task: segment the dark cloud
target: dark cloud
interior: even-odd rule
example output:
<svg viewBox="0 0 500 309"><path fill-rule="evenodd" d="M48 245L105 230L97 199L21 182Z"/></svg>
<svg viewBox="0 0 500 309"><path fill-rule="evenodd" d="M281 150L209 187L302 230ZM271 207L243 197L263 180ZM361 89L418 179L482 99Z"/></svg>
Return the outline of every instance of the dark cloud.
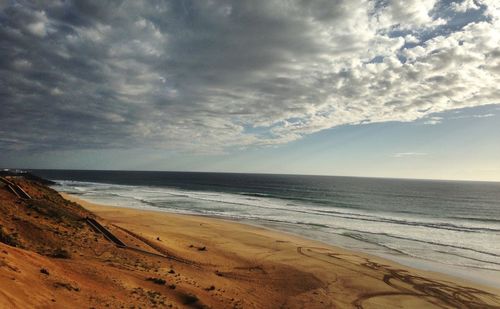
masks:
<svg viewBox="0 0 500 309"><path fill-rule="evenodd" d="M9 151L29 150L151 147L203 151L219 151L227 147L286 143L304 135L341 124L395 120L408 121L451 108L497 103L499 95L494 90L499 80L498 38L495 34L499 21L494 1L407 1L403 7L396 1L187 1L13 1L0 6L0 89L1 99L0 130L0 147Z"/></svg>

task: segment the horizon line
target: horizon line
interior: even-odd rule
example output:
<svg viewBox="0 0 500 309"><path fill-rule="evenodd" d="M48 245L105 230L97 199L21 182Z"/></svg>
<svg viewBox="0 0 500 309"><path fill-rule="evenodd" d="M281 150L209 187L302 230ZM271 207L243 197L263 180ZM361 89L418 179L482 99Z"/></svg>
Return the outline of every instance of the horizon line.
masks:
<svg viewBox="0 0 500 309"><path fill-rule="evenodd" d="M136 169L138 170L106 169L79 169L57 168L12 168L2 167L2 169L12 169L32 171L41 170L71 171L93 171L100 172L98 171L121 172L164 172L187 173L199 173L230 174L238 174L261 175L303 176L324 177L334 177L357 178L382 179L393 180L405 180L428 181L437 181L460 182L477 182L500 183L500 180L488 180L466 179L455 179L433 178L421 178L401 177L379 176L370 176L348 175L317 174L287 173L257 172L239 172L217 171L212 171L200 170L196 171L182 170L144 170Z"/></svg>

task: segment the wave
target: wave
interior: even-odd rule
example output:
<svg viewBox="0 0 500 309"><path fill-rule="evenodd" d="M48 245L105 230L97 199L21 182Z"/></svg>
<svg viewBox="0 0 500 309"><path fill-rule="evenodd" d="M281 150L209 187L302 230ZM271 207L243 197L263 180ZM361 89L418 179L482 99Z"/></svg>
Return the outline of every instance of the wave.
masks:
<svg viewBox="0 0 500 309"><path fill-rule="evenodd" d="M491 223L500 223L500 219L491 218L487 218L479 217L481 218L476 217L472 217L466 216L467 217L459 216L451 216L447 218L449 218L455 220L474 221L478 222Z"/></svg>
<svg viewBox="0 0 500 309"><path fill-rule="evenodd" d="M359 220L377 222L383 222L396 224L427 227L435 229L439 229L456 231L476 233L485 232L500 232L500 228L475 227L459 225L446 222L440 221L434 223L419 221L413 221L402 219L397 219L384 217L372 216L357 216L351 216ZM331 211L320 210L319 212L323 213L332 214L333 216L345 218L350 218L350 217L337 215L342 213Z"/></svg>
<svg viewBox="0 0 500 309"><path fill-rule="evenodd" d="M433 255L451 250L455 251L456 258L449 261L453 264L472 264L476 267L490 268L500 264L500 220L469 220L460 216L445 216L438 218L418 216L411 212L400 211L393 213L361 209L348 203L341 203L318 199L297 198L287 199L277 198L275 194L265 192L259 193L239 192L235 193L189 190L172 187L136 186L74 181L57 181L56 189L65 192L77 194L81 197L95 202L123 206L142 208L146 207L180 213L200 214L222 216L226 218L246 219L256 223L263 222L272 222L279 225L293 226L296 233L319 238L332 237L331 242L338 245L339 238L334 235L339 235L375 245L402 254L433 260ZM421 249L420 253L416 254L407 249L404 242L412 242L417 251ZM469 259L475 263L466 263L459 259ZM318 200L322 200L325 204L317 204Z"/></svg>
<svg viewBox="0 0 500 309"><path fill-rule="evenodd" d="M422 243L439 246L451 248L463 250L490 256L492 257L499 258L500 254L496 254L491 252L473 249L468 247L454 245L442 243L431 241L425 241L423 240L410 237L406 237L393 235L386 233L375 233L363 232L366 234L370 234L379 236L383 236L387 238L394 238L403 240L407 241L411 241L415 242ZM497 262L490 262L492 263L500 265L500 260L497 264ZM352 230L352 232L360 232L362 231ZM348 235L348 233L347 233L343 235Z"/></svg>
<svg viewBox="0 0 500 309"><path fill-rule="evenodd" d="M469 256L460 254L456 252L452 253L449 251L436 249L432 251L449 257L449 259L441 259L433 258L421 254L417 254L413 253L409 250L404 249L387 243L377 241L365 236L361 234L351 233L345 233L341 235L357 240L379 246L391 251L405 256L437 262L449 265L468 267L480 269L496 271L500 271L500 263L482 259L476 258ZM456 258L461 258L470 262L458 262ZM445 248L450 246L443 246L439 244L437 245ZM469 261L476 262L478 263L472 263Z"/></svg>
<svg viewBox="0 0 500 309"><path fill-rule="evenodd" d="M496 220L485 221L479 220L475 220L475 222L487 224L476 224L472 225L461 218L445 220L441 219L420 218L413 216L402 217L397 215L378 212L369 213L365 211L360 211L356 209L350 209L334 207L329 207L329 209L318 208L313 205L305 203L297 204L286 202L280 199L270 198L268 194L259 194L251 195L256 198L246 198L246 194L242 195L216 192L198 191L190 191L172 188L159 188L141 187L121 185L105 185L98 183L92 183L74 182L62 182L63 186L69 186L72 188L78 188L78 194L83 195L94 195L99 196L100 192L94 191L105 191L105 195L121 198L129 198L153 206L158 206L158 203L164 202L166 197L172 197L211 202L258 208L303 214L319 215L347 219L357 220L380 223L387 223L396 224L404 226L413 226L464 232L500 232L500 225L493 227L490 223L496 223ZM88 192L85 192L84 188L88 188ZM83 184L87 186L81 186Z"/></svg>

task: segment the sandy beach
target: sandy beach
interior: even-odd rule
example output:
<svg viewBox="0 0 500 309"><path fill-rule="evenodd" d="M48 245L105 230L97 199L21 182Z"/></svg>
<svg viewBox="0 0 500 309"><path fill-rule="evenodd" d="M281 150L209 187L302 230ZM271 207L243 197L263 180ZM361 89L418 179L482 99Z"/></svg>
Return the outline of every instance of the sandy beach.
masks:
<svg viewBox="0 0 500 309"><path fill-rule="evenodd" d="M9 178L0 189L0 308L263 308L500 308L500 290L435 273L413 269L373 256L343 249L284 233L216 218L184 215L92 204L68 195L61 196L58 192L42 184L21 178Z"/></svg>
<svg viewBox="0 0 500 309"><path fill-rule="evenodd" d="M192 261L193 265L175 265L185 277L183 283L203 291L215 287L209 294L213 307L220 307L237 305L246 308L321 308L348 307L367 308L396 307L414 308L451 307L500 306L500 290L467 282L441 274L412 269L387 260L357 252L353 252L321 243L270 230L214 218L173 214L168 213L106 206L89 203L72 196L64 195L66 199L75 201L115 226L124 228L159 245L173 255Z"/></svg>

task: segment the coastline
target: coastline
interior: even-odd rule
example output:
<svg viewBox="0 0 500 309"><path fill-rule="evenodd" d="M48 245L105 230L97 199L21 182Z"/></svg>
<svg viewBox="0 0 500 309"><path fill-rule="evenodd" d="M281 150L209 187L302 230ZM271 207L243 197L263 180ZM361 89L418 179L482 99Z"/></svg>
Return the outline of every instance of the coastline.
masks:
<svg viewBox="0 0 500 309"><path fill-rule="evenodd" d="M100 205L84 201L75 196L62 193L64 198L76 202L111 223L152 239L161 239L162 244L184 257L202 261L206 263L223 265L244 259L251 259L256 266L266 268L267 263L278 263L296 271L303 275L312 275L312 282L321 285L325 300L343 293L351 305L361 301L365 304L392 305L400 303L408 307L415 307L432 304L441 297L448 298L443 295L453 290L453 295L460 295L464 298L470 289L485 291L491 296L485 296L493 305L500 301L500 289L440 273L413 268L390 260L356 251L351 251L313 240L307 239L284 232L269 229L248 224L210 217L168 213L163 211L146 210ZM425 296L421 292L430 288L440 292ZM207 248L207 252L200 254L199 250L191 248Z"/></svg>
<svg viewBox="0 0 500 309"><path fill-rule="evenodd" d="M211 216L282 231L335 246L390 259L414 268L432 270L495 287L500 287L500 269L498 261L500 254L500 227L496 219L500 198L499 187L469 184L442 183L438 184L422 181L397 182L367 179L342 179L335 177L326 178L281 176L208 174L131 172L69 172L50 173L45 176L58 181L54 189L75 195L93 203L139 209L147 209L192 215ZM471 206L476 210L470 214Z"/></svg>
<svg viewBox="0 0 500 309"><path fill-rule="evenodd" d="M219 220L224 220L266 229L281 233L286 233L301 238L337 248L342 248L349 251L357 252L391 261L411 268L438 273L463 280L494 288L500 288L500 273L499 271L463 266L458 266L446 263L442 263L427 259L403 254L396 252L376 250L371 247L362 246L358 245L357 247L340 245L328 237L326 238L319 237L315 234L302 233L303 231L294 229L292 225L286 225L264 221L258 221L241 218L236 218L228 216L204 214L198 214L178 212L163 208L157 208L152 206L148 206L144 208L139 208L132 206L123 206L98 202L82 200L78 195L72 195L68 193L60 193L86 203L108 207L142 210L162 213L173 214L206 218L213 218Z"/></svg>

